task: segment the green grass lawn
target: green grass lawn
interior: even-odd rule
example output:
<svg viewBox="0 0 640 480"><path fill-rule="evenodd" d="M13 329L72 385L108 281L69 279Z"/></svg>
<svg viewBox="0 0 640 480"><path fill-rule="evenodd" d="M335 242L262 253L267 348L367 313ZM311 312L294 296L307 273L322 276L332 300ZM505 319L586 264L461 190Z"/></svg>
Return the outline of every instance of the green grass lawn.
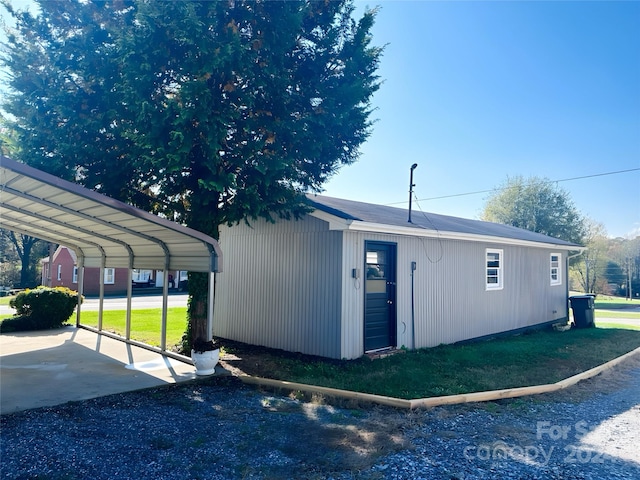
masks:
<svg viewBox="0 0 640 480"><path fill-rule="evenodd" d="M9 305L10 300L15 297L11 296L3 296L5 297L0 297L0 305Z"/></svg>
<svg viewBox="0 0 640 480"><path fill-rule="evenodd" d="M611 328L620 329L635 330L640 331L640 326L636 325L631 325L623 323L619 323L614 321L608 322L610 321L604 322L601 321L597 323L598 328Z"/></svg>
<svg viewBox="0 0 640 480"><path fill-rule="evenodd" d="M272 351L269 362L270 378L409 399L553 383L604 363L640 346L640 332L625 329L591 328L559 332L547 330L513 337L508 337L462 345L448 345L397 354L373 361L367 358L349 361L331 361ZM237 352L232 345L225 350L242 357L242 346Z"/></svg>
<svg viewBox="0 0 640 480"><path fill-rule="evenodd" d="M140 309L131 311L131 339L156 346L160 346L161 309ZM167 309L167 338L166 342L168 348L181 343L181 338L186 329L187 322L186 318L186 307L172 307ZM126 310L104 310L103 315L102 329L123 336L125 335ZM81 311L81 324L97 328L98 324L98 311ZM11 316L13 315L0 315L0 321ZM75 323L75 313L69 320L69 323Z"/></svg>
<svg viewBox="0 0 640 480"><path fill-rule="evenodd" d="M595 309L625 309L629 308L640 307L640 299L627 300L622 297L616 297L604 295L598 295L595 300Z"/></svg>
<svg viewBox="0 0 640 480"><path fill-rule="evenodd" d="M131 338L137 341L160 347L161 317L161 309L140 309L131 311ZM167 309L167 348L179 344L187 326L186 307L172 307ZM104 310L103 314L102 329L123 336L125 335L126 310ZM81 324L98 328L98 311L81 311Z"/></svg>
<svg viewBox="0 0 640 480"><path fill-rule="evenodd" d="M594 316L596 321L600 318L617 318L636 319L640 319L640 311L636 312L627 311L623 310L618 310L604 311L596 309L594 312Z"/></svg>

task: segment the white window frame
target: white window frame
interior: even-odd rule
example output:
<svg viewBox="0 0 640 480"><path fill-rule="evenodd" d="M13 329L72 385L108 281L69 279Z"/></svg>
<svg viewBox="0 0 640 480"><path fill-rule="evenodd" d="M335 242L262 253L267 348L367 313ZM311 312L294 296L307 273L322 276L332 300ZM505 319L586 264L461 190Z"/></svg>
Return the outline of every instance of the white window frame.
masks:
<svg viewBox="0 0 640 480"><path fill-rule="evenodd" d="M61 281L62 271L62 266L63 265L59 264L57 266L57 281Z"/></svg>
<svg viewBox="0 0 640 480"><path fill-rule="evenodd" d="M115 282L115 268L105 268L104 271L104 284L114 284Z"/></svg>
<svg viewBox="0 0 640 480"><path fill-rule="evenodd" d="M152 278L152 270L134 269L133 268L132 275L132 281L134 282L141 283L148 282L149 279Z"/></svg>
<svg viewBox="0 0 640 480"><path fill-rule="evenodd" d="M562 257L561 253L550 253L550 285L555 286L562 285ZM558 258L554 262L554 257Z"/></svg>
<svg viewBox="0 0 640 480"><path fill-rule="evenodd" d="M485 286L487 291L498 290L502 290L504 285L504 253L503 249L497 249L487 248L485 251ZM498 255L498 265L489 265L490 262L489 255ZM495 278L497 282L490 282L489 278Z"/></svg>
<svg viewBox="0 0 640 480"><path fill-rule="evenodd" d="M78 269L77 265L74 265L73 270L72 279L72 283L78 283Z"/></svg>

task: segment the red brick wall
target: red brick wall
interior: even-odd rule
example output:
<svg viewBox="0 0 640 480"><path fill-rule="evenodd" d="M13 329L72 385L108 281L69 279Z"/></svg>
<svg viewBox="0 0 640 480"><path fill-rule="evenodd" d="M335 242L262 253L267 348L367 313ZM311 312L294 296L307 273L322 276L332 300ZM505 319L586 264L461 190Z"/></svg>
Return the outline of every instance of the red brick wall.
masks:
<svg viewBox="0 0 640 480"><path fill-rule="evenodd" d="M65 247L59 247L53 255L52 278L52 286L64 286L77 291L79 285L73 281L74 259L69 250ZM128 269L124 268L115 268L113 284L105 283L104 288L105 295L124 295L127 291ZM100 283L100 269L96 267L88 267L84 269L84 295L95 296L99 295ZM47 276L46 271L48 267L48 262L43 262L42 277L42 284L47 285ZM171 273L174 278L175 287L177 287L178 272L172 271ZM58 281L58 268L60 265L60 278Z"/></svg>

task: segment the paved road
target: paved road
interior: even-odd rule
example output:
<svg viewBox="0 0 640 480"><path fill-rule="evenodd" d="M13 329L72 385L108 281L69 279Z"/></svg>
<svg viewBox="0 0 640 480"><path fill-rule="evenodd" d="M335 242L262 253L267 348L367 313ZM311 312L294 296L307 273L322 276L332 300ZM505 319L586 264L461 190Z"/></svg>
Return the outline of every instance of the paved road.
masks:
<svg viewBox="0 0 640 480"><path fill-rule="evenodd" d="M161 308L162 304L162 295L152 295L150 296L136 296L132 298L132 308L136 309ZM104 310L126 310L126 297L105 297L103 306ZM171 294L168 298L168 307L186 307L188 296L187 294ZM82 311L98 311L99 300L96 298L86 298L82 306ZM15 311L7 305L0 305L0 315L14 314Z"/></svg>
<svg viewBox="0 0 640 480"><path fill-rule="evenodd" d="M598 309L596 313L595 323L598 324L598 322L623 324L625 325L640 326L640 318L631 318L631 316L628 318L621 318L607 317L607 312L618 313L629 313L633 312L638 313L640 312L640 307L636 308L617 310L608 310Z"/></svg>
<svg viewBox="0 0 640 480"><path fill-rule="evenodd" d="M152 296L138 296L132 298L132 309L162 308L162 295L154 295ZM110 297L104 299L104 310L126 310L126 297ZM187 307L188 294L168 295L168 307ZM82 306L82 310L93 311L98 311L99 299L95 298L86 298Z"/></svg>

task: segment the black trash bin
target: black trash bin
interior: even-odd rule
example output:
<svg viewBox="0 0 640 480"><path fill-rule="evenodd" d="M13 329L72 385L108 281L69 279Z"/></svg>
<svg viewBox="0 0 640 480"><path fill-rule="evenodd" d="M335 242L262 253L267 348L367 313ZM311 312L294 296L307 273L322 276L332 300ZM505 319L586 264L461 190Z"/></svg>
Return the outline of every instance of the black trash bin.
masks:
<svg viewBox="0 0 640 480"><path fill-rule="evenodd" d="M595 306L594 301L595 295L581 295L579 296L573 296L569 298L573 312L574 322L576 328L586 328L595 327L594 318L594 314Z"/></svg>

